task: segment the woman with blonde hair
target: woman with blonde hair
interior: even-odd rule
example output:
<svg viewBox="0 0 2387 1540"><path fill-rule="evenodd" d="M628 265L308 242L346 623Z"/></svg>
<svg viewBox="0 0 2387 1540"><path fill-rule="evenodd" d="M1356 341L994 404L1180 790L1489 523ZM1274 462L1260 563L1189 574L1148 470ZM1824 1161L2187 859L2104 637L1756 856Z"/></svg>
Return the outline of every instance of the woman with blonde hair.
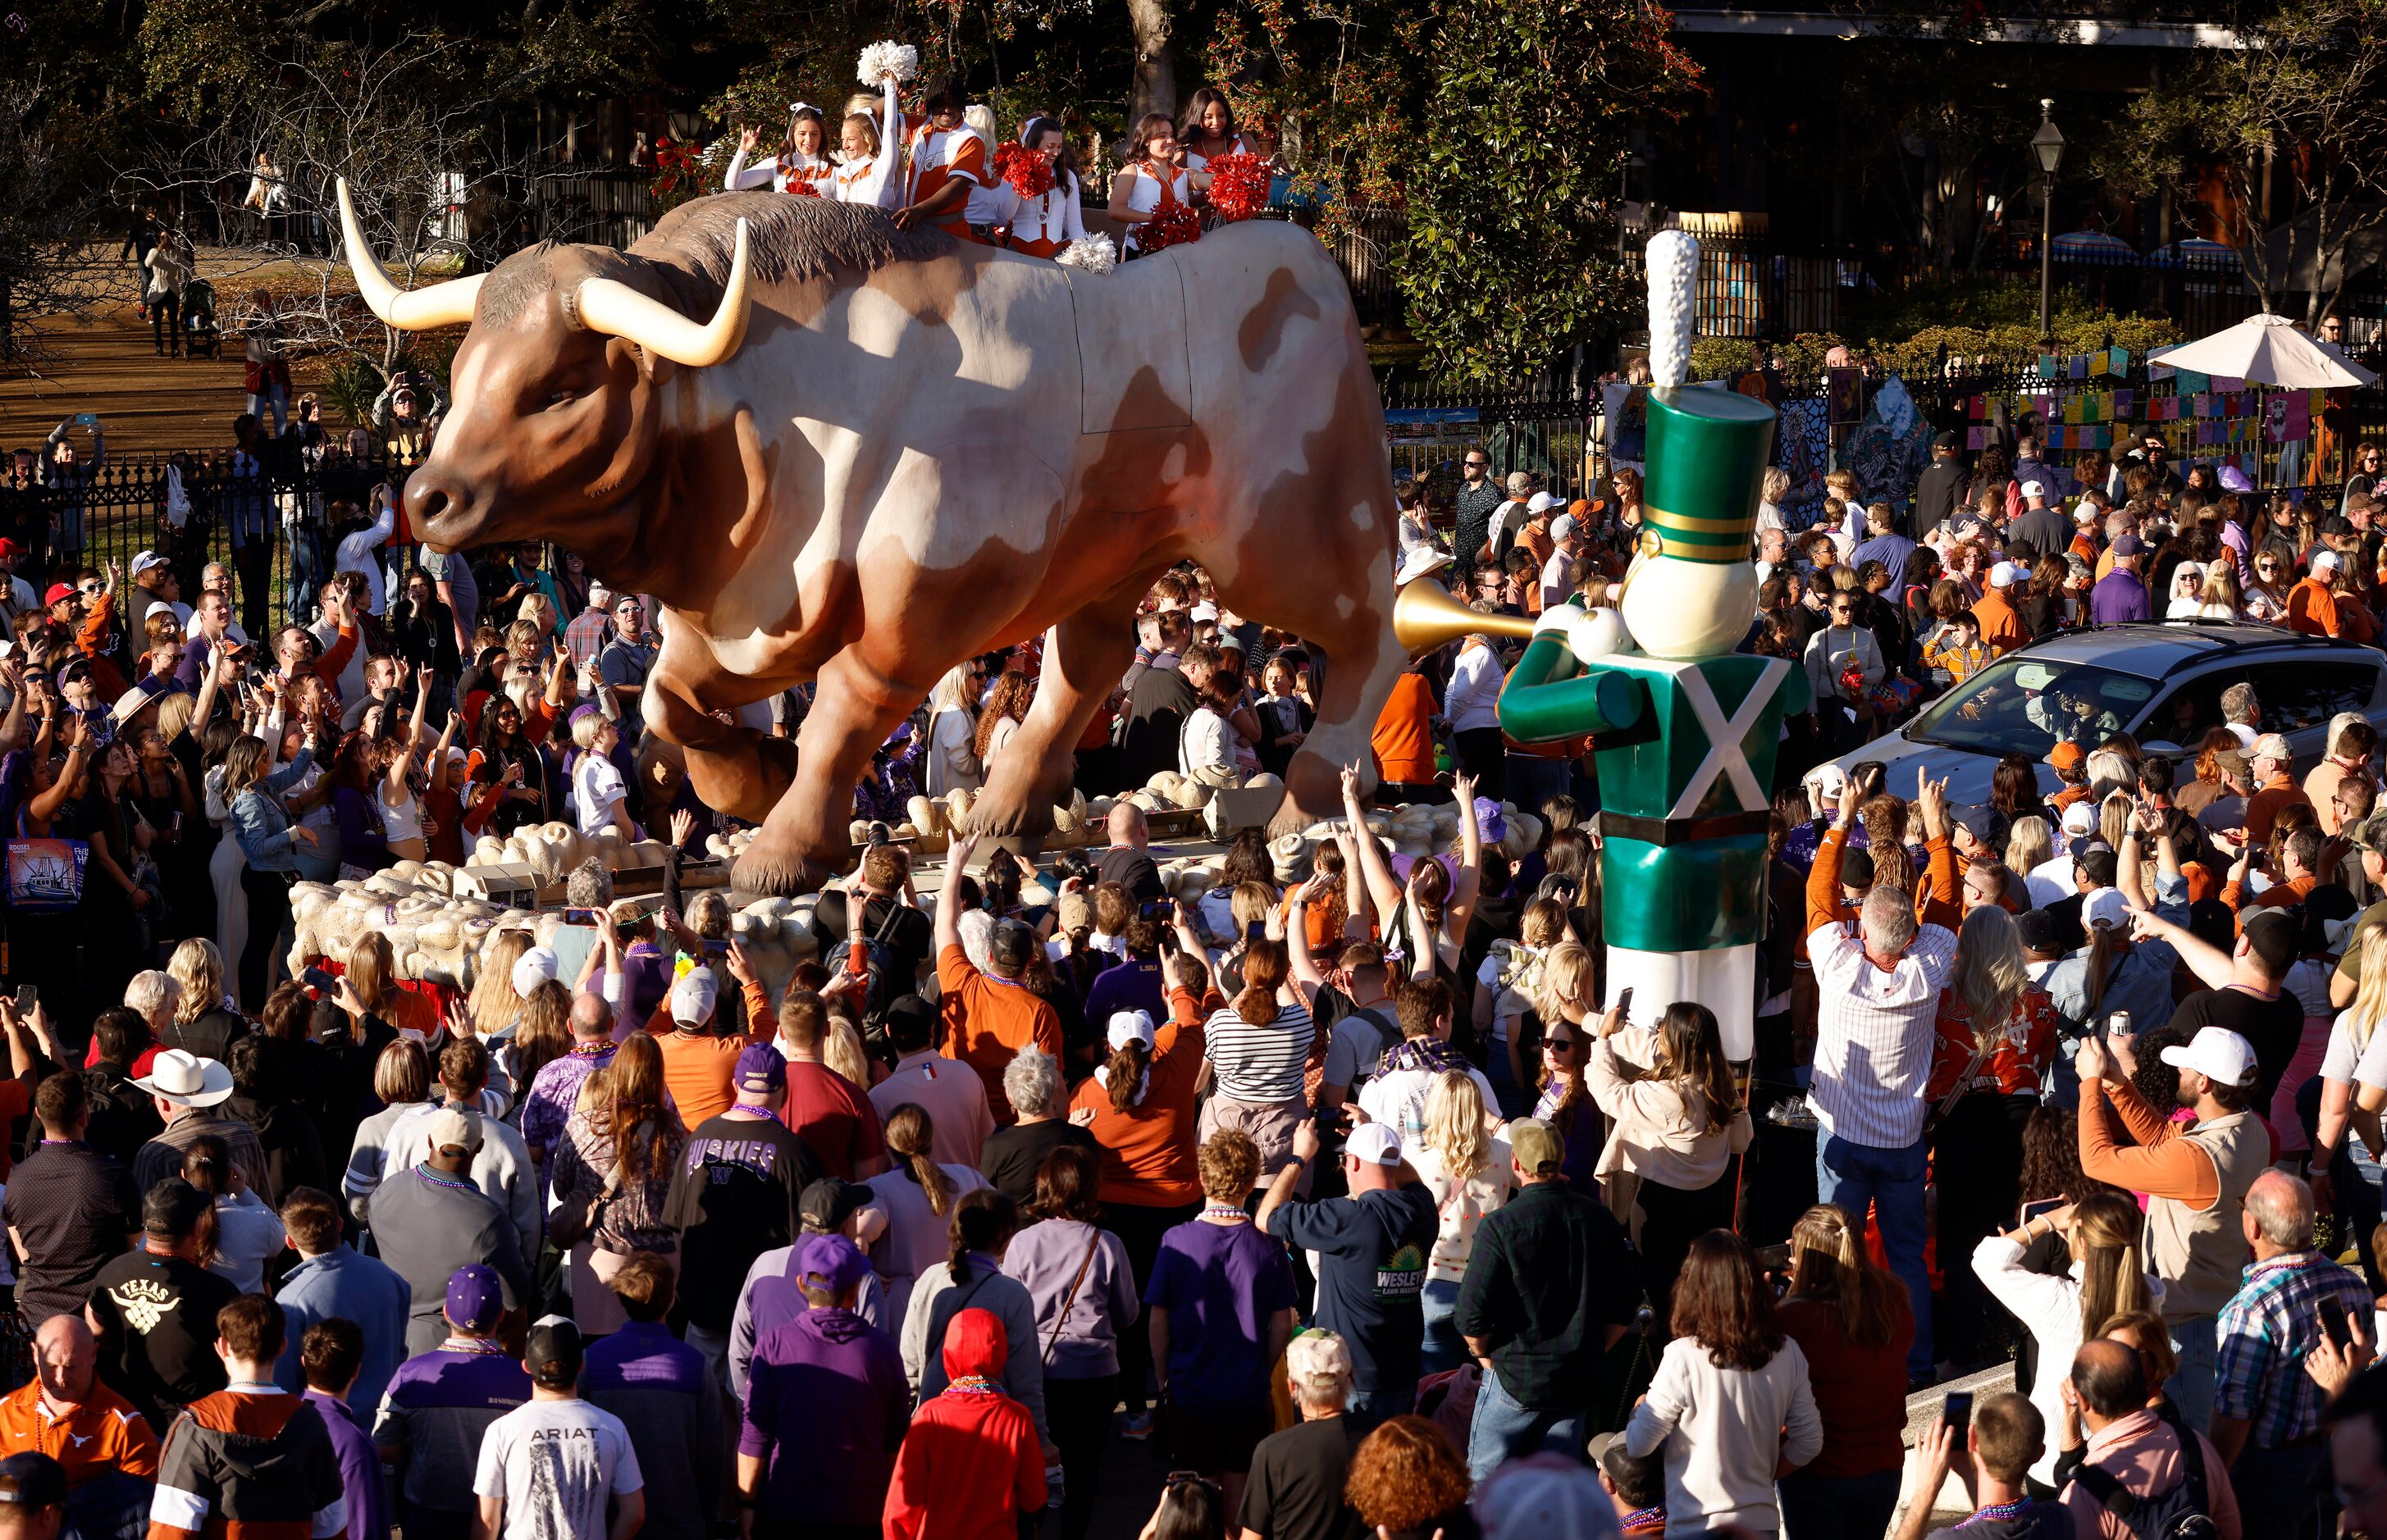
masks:
<svg viewBox="0 0 2387 1540"><path fill-rule="evenodd" d="M511 1034L522 1016L525 998L516 991L513 975L521 959L536 943L531 931L511 928L499 931L488 942L482 955L475 982L468 999L467 1010L472 1032L498 1052L494 1044Z"/></svg>
<svg viewBox="0 0 2387 1540"><path fill-rule="evenodd" d="M2206 564L2196 607L2191 612L2194 617L2223 621L2235 621L2241 618L2242 603L2236 566L2230 558L2226 556Z"/></svg>
<svg viewBox="0 0 2387 1540"><path fill-rule="evenodd" d="M2023 875L2030 890L2032 907L2041 907L2063 897L2051 879L2041 878L2034 885L2029 875L2054 857L2052 827L2045 817L2033 815L2015 819L2009 830L2004 860L2009 870Z"/></svg>
<svg viewBox="0 0 2387 1540"><path fill-rule="evenodd" d="M589 1077L571 1113L551 1160L551 1189L557 1201L549 1219L549 1239L571 1251L572 1315L584 1332L596 1334L619 1330L627 1320L620 1301L607 1285L634 1252L650 1251L671 1262L677 1253L676 1231L663 1218L676 1158L688 1135L667 1096L661 1050L650 1034L634 1031L615 1051L611 1062Z"/></svg>
<svg viewBox="0 0 2387 1540"><path fill-rule="evenodd" d="M925 795L936 799L956 789L975 790L983 784L984 764L976 751L979 731L979 682L984 671L976 658L956 664L939 680L928 700L923 785Z"/></svg>
<svg viewBox="0 0 2387 1540"><path fill-rule="evenodd" d="M937 1163L932 1157L936 1131L930 1115L917 1104L905 1102L888 1111L883 1136L893 1168L868 1179L876 1206L887 1215L887 1228L869 1249L875 1269L888 1285L882 1320L907 1320L910 1298L917 1280L950 1259L949 1220L962 1196L990 1185L975 1167Z"/></svg>
<svg viewBox="0 0 2387 1540"><path fill-rule="evenodd" d="M432 1080L430 1059L420 1042L401 1039L385 1043L374 1064L372 1090L383 1107L358 1122L342 1185L352 1207L365 1202L384 1179L387 1137L397 1120L427 1100Z"/></svg>
<svg viewBox="0 0 2387 1540"><path fill-rule="evenodd" d="M401 1034L435 1049L443 1030L438 1004L428 996L405 990L398 982L392 949L386 936L376 930L359 938L350 947L336 1000L360 1028L365 1015L376 1016Z"/></svg>
<svg viewBox="0 0 2387 1540"><path fill-rule="evenodd" d="M1528 1102L1525 1087L1531 1082L1524 1065L1522 1019L1532 1009L1533 996L1550 950L1568 937L1566 909L1554 898L1538 898L1527 905L1519 921L1518 940L1495 939L1474 980L1471 1015L1477 1029L1488 1033L1487 1067L1504 1116L1522 1116Z"/></svg>
<svg viewBox="0 0 2387 1540"><path fill-rule="evenodd" d="M519 1129L523 1102L540 1067L570 1053L572 1037L569 1020L571 995L567 987L558 979L547 978L537 982L523 1000L523 1007L511 1039L501 1041L493 1054L492 1084L495 1080L495 1065L501 1064L512 1085L524 1091L506 1113L505 1121Z"/></svg>
<svg viewBox="0 0 2387 1540"><path fill-rule="evenodd" d="M1424 1136L1404 1146L1407 1157L1433 1195L1439 1215L1438 1236L1429 1256L1421 1299L1424 1327L1420 1372L1428 1376L1458 1366L1471 1357L1452 1321L1476 1231L1484 1215L1503 1205L1516 1191L1513 1162L1508 1141L1486 1128L1497 1118L1488 1114L1473 1077L1453 1068L1437 1075L1427 1095Z"/></svg>
<svg viewBox="0 0 2387 1540"><path fill-rule="evenodd" d="M1631 1025L1618 1007L1604 1013L1589 1051L1585 1075L1591 1098L1614 1125L1597 1168L1611 1209L1627 1223L1645 1268L1645 1287L1662 1319L1669 1308L1673 1281L1697 1235L1732 1223L1737 1190L1733 1156L1745 1151L1753 1134L1752 1122L1722 1045L1719 1023L1711 1009L1693 1001L1668 1005L1656 1029Z"/></svg>
<svg viewBox="0 0 2387 1540"><path fill-rule="evenodd" d="M1939 1256L1968 1256L1980 1240L2001 1229L2020 1200L2024 1129L2039 1105L2057 1048L2058 1014L2050 993L2029 979L2027 960L2014 918L1994 905L1974 909L1961 922L1951 970L1939 1000L1932 1070L1926 1090L1938 1188L1937 1230ZM1934 1324L1942 1356L1961 1365L1972 1363L1986 1319L1987 1299L1965 1269L1951 1269Z"/></svg>
<svg viewBox="0 0 2387 1540"><path fill-rule="evenodd" d="M2351 1155L2349 1134L2357 1133L2371 1151L2385 1147L2380 1115L2387 1102L2387 926L2363 930L2355 961L2361 969L2354 1000L2333 1020L2313 1097L2299 1097L2299 1115L2310 1132L2312 1181L2317 1199L2326 1201L2356 1239L2369 1276L2378 1277L2387 1262L2372 1251L2373 1233L2381 1220L2381 1196L2361 1173Z"/></svg>
<svg viewBox="0 0 2387 1540"><path fill-rule="evenodd" d="M1790 1535L1887 1534L1899 1496L1906 1415L1906 1361L1916 1327L1904 1282L1875 1259L1860 1223L1837 1205L1817 1205L1800 1217L1790 1237L1787 1291L1778 1312L1783 1329L1805 1354L1825 1442L1815 1461L1780 1480L1784 1526Z"/></svg>
<svg viewBox="0 0 2387 1540"><path fill-rule="evenodd" d="M173 1018L158 1035L159 1045L229 1064L231 1043L248 1030L247 1022L226 1005L224 963L215 942L196 936L181 941L171 955L165 970L181 989Z"/></svg>
<svg viewBox="0 0 2387 1540"><path fill-rule="evenodd" d="M1545 961L1534 1004L1543 1029L1534 1118L1553 1124L1566 1142L1562 1170L1579 1192L1595 1193L1606 1130L1585 1085L1585 1074L1589 1056L1592 1021L1596 1009L1593 954L1582 944L1570 940L1556 946Z"/></svg>
<svg viewBox="0 0 2387 1540"><path fill-rule="evenodd" d="M2104 1192L2031 1218L2009 1231L1984 1238L1974 1250L1971 1268L1989 1293L2027 1328L2036 1345L2040 1369L2029 1396L2052 1428L2063 1427L2064 1410L2060 1389L2068 1381L2059 1367L2070 1364L2081 1343L2098 1333L2103 1322L2118 1313L2160 1308L2164 1285L2149 1275L2143 1246L2144 1218L2130 1197ZM2075 1263L2067 1274L2058 1277L2032 1271L2024 1265L2024 1252L2035 1237L2050 1232L2064 1236ZM2052 1440L2030 1473L2040 1481L2053 1483L2058 1440Z"/></svg>
<svg viewBox="0 0 2387 1540"><path fill-rule="evenodd" d="M874 1082L873 1071L879 1067L865 1054L861 1034L854 1022L833 1008L821 1044L824 1065L866 1093Z"/></svg>

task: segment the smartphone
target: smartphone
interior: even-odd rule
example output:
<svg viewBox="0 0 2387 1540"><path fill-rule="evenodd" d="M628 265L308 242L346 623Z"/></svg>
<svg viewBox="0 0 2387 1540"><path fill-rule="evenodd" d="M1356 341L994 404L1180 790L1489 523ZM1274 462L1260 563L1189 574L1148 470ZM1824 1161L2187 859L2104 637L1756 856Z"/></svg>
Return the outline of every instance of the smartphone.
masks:
<svg viewBox="0 0 2387 1540"><path fill-rule="evenodd" d="M1165 899L1157 901L1145 901L1139 907L1140 917L1156 922L1168 927L1173 921L1173 903Z"/></svg>
<svg viewBox="0 0 2387 1540"><path fill-rule="evenodd" d="M32 985L25 985L18 991L15 999L15 1012L20 1018L29 1016L38 1004L38 988Z"/></svg>
<svg viewBox="0 0 2387 1540"><path fill-rule="evenodd" d="M2061 1196L2025 1204L2021 1210L2021 1220L2024 1225L2063 1206L2067 1200Z"/></svg>
<svg viewBox="0 0 2387 1540"><path fill-rule="evenodd" d="M1962 1431L1969 1428L1975 1398L1973 1392L1950 1392L1944 1400L1941 1416L1944 1422L1952 1430Z"/></svg>
<svg viewBox="0 0 2387 1540"><path fill-rule="evenodd" d="M309 966L301 969L301 980L307 987L327 993L336 991L337 982L334 976L319 968Z"/></svg>
<svg viewBox="0 0 2387 1540"><path fill-rule="evenodd" d="M563 922L568 925L595 925L599 912L590 908L580 908L567 907L563 912Z"/></svg>
<svg viewBox="0 0 2387 1540"><path fill-rule="evenodd" d="M2329 1342L2343 1352L2351 1345L2352 1335L2344 1306L2337 1300L2325 1298L2318 1302L2318 1307L2321 1328Z"/></svg>
<svg viewBox="0 0 2387 1540"><path fill-rule="evenodd" d="M729 953L731 942L728 938L708 939L702 941L701 953L706 959L726 958Z"/></svg>
<svg viewBox="0 0 2387 1540"><path fill-rule="evenodd" d="M1244 943L1247 948L1266 939L1267 928L1265 921L1256 921L1247 925L1244 933Z"/></svg>
<svg viewBox="0 0 2387 1540"><path fill-rule="evenodd" d="M1630 1022L1635 988L1627 985L1621 992L1616 1003L1616 1008L1622 1018Z"/></svg>

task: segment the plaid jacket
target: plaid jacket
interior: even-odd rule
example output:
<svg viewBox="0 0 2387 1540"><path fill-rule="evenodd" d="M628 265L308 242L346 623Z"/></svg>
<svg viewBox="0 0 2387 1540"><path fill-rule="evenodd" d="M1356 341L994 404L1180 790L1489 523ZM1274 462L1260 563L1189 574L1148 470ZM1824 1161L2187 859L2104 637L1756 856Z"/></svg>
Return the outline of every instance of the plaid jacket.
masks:
<svg viewBox="0 0 2387 1540"><path fill-rule="evenodd" d="M2302 1368L2305 1356L2321 1339L2319 1305L2331 1300L2366 1323L2374 1302L2361 1276L2310 1251L2252 1263L2245 1270L2241 1290L2221 1311L2216 1323L2217 1355L2214 1415L2242 1419L2250 1422L2250 1441L2257 1447L2275 1448L2318 1432L2323 1394Z"/></svg>

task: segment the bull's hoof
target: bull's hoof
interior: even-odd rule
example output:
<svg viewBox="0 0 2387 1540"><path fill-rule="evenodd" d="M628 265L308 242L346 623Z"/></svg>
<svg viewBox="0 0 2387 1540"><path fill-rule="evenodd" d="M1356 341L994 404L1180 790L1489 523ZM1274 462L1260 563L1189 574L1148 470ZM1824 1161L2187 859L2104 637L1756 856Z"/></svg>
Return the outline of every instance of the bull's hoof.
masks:
<svg viewBox="0 0 2387 1540"><path fill-rule="evenodd" d="M839 874L828 865L814 857L790 850L775 849L767 834L759 837L736 862L731 872L731 886L737 891L763 896L794 897L817 891Z"/></svg>
<svg viewBox="0 0 2387 1540"><path fill-rule="evenodd" d="M1031 802L1004 805L991 805L983 799L973 804L968 821L968 832L989 838L1034 837L1039 839L1052 832L1055 827L1052 803Z"/></svg>
<svg viewBox="0 0 2387 1540"><path fill-rule="evenodd" d="M1308 813L1300 807L1289 790L1267 828L1268 838L1272 840L1289 834L1301 834L1326 815Z"/></svg>

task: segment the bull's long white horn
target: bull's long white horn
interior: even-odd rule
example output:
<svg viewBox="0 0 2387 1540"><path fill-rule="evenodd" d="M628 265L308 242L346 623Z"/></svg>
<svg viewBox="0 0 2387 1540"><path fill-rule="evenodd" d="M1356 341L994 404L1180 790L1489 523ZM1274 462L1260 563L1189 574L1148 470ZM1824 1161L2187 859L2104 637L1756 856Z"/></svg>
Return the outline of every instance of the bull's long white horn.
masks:
<svg viewBox="0 0 2387 1540"><path fill-rule="evenodd" d="M734 354L742 342L749 314L750 234L748 220L737 221L732 266L715 314L702 325L621 282L599 278L586 279L568 297L566 314L583 329L635 342L648 351L689 367L701 368L718 363Z"/></svg>
<svg viewBox="0 0 2387 1540"><path fill-rule="evenodd" d="M423 331L453 324L468 324L473 319L477 295L485 274L447 281L416 290L399 291L378 262L362 236L345 178L336 181L336 194L347 257L360 295L371 311L385 323L400 331Z"/></svg>

